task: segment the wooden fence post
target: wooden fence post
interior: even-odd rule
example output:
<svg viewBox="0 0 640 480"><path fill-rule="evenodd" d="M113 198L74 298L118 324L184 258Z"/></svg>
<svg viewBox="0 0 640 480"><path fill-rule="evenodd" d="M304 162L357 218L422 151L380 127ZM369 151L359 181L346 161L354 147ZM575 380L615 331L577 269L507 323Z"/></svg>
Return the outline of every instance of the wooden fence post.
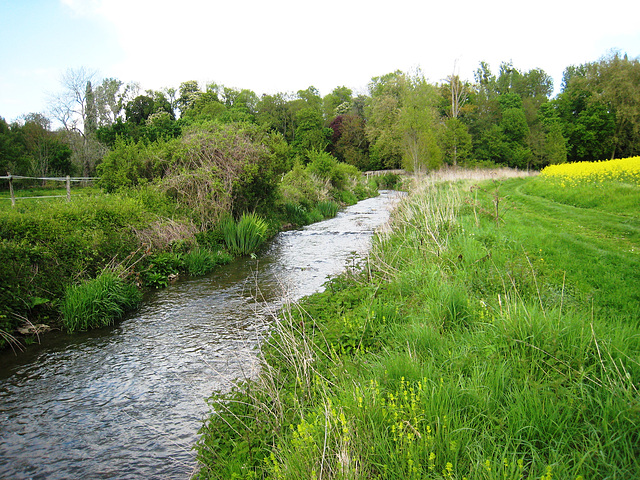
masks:
<svg viewBox="0 0 640 480"><path fill-rule="evenodd" d="M68 174L66 177L66 182L67 198L67 202L70 202L70 177Z"/></svg>
<svg viewBox="0 0 640 480"><path fill-rule="evenodd" d="M7 173L9 181L10 192L12 207L15 207L15 197L13 188L12 177L10 173L9 172Z"/></svg>

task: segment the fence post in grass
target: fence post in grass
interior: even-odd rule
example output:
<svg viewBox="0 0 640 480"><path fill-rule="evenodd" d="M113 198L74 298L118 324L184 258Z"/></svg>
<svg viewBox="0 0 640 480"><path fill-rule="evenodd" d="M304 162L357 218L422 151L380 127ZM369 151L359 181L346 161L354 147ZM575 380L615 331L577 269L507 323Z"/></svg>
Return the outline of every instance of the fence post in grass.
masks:
<svg viewBox="0 0 640 480"><path fill-rule="evenodd" d="M70 202L70 177L68 174L66 177L66 184L67 198L67 202Z"/></svg>
<svg viewBox="0 0 640 480"><path fill-rule="evenodd" d="M15 207L15 197L13 188L12 177L12 176L8 171L7 174L9 181L9 186L11 199L12 207Z"/></svg>

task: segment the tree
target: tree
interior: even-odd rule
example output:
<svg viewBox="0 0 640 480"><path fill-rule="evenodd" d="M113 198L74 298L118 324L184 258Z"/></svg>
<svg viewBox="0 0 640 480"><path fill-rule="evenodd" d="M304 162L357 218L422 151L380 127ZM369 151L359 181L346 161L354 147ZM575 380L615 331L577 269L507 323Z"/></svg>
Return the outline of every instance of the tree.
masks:
<svg viewBox="0 0 640 480"><path fill-rule="evenodd" d="M322 100L324 117L326 122L329 122L337 116L349 113L352 108L352 90L346 87L342 86L341 87L337 87L329 94L325 96Z"/></svg>
<svg viewBox="0 0 640 480"><path fill-rule="evenodd" d="M146 120L154 111L154 101L151 97L144 95L139 95L125 106L126 117L126 121L138 125L143 124Z"/></svg>
<svg viewBox="0 0 640 480"><path fill-rule="evenodd" d="M191 108L194 106L197 99L204 92L201 92L197 81L193 80L190 81L182 82L179 88L179 96L176 101L177 108L179 109L181 117Z"/></svg>
<svg viewBox="0 0 640 480"><path fill-rule="evenodd" d="M637 155L640 151L640 92L640 61L636 59L629 60L625 54L622 58L617 51L588 66L586 79L586 88L591 94L591 101L604 105L614 116L614 128L610 158L614 158L617 154L624 156Z"/></svg>
<svg viewBox="0 0 640 480"><path fill-rule="evenodd" d="M92 86L91 81L87 81L85 97L86 101L86 110L85 117L84 132L86 135L90 135L94 134L97 128L98 124L98 114L96 105L96 101Z"/></svg>
<svg viewBox="0 0 640 480"><path fill-rule="evenodd" d="M402 145L402 133L399 127L399 117L402 104L402 96L406 81L405 75L400 70L378 77L373 77L369 85L370 98L365 109L366 127L365 131L370 145L369 151L371 160L382 168L400 168L403 156Z"/></svg>
<svg viewBox="0 0 640 480"><path fill-rule="evenodd" d="M451 117L444 120L444 127L440 139L445 163L455 166L459 163L463 163L467 161L470 156L472 147L471 135L469 133L466 126L459 118Z"/></svg>
<svg viewBox="0 0 640 480"><path fill-rule="evenodd" d="M278 93L274 95L263 95L257 105L256 119L258 123L282 134L289 143L293 142L294 134L294 112L288 95L283 93Z"/></svg>
<svg viewBox="0 0 640 480"><path fill-rule="evenodd" d="M96 87L94 92L95 96L95 104L97 112L97 123L99 127L112 125L119 118L128 94L134 88L132 84L125 87L124 91L120 91L123 85L122 82L114 78L105 78L100 85Z"/></svg>
<svg viewBox="0 0 640 480"><path fill-rule="evenodd" d="M455 66L454 69L454 73L448 76L444 85L450 100L449 118L459 118L462 112L462 108L468 100L469 94L469 86L465 83L461 82L459 76L455 72Z"/></svg>
<svg viewBox="0 0 640 480"><path fill-rule="evenodd" d="M62 92L52 98L50 104L50 109L54 118L60 122L67 131L74 132L84 135L84 129L87 118L88 111L92 111L94 99L93 95L90 95L91 107L87 102L87 93L91 92L91 83L96 76L96 72L90 71L83 67L76 69L68 69L62 76L61 81L63 88Z"/></svg>
<svg viewBox="0 0 640 480"><path fill-rule="evenodd" d="M29 156L24 143L24 139L19 125L16 122L10 125L0 116L0 176L9 173L16 175L28 175L30 166Z"/></svg>
<svg viewBox="0 0 640 480"><path fill-rule="evenodd" d="M472 136L474 154L476 158L482 161L493 162L520 168L543 165L546 161L545 145L547 133L538 116L539 109L549 101L549 96L553 90L552 78L540 69L533 69L527 72L523 72L514 67L511 62L501 64L498 76L492 75L489 65L482 61L475 75L475 87L469 96L469 113L465 118Z"/></svg>
<svg viewBox="0 0 640 480"><path fill-rule="evenodd" d="M438 143L439 116L436 107L438 96L436 88L428 83L419 72L414 77L405 79L404 86L401 96L402 105L399 112L398 125L402 138L403 167L414 172L439 168L442 162L442 152Z"/></svg>
<svg viewBox="0 0 640 480"><path fill-rule="evenodd" d="M614 138L616 127L615 113L599 99L595 91L590 87L588 79L591 74L592 64L586 64L577 67L571 66L565 70L563 82L563 89L556 99L551 102L552 106L555 110L554 114L562 126L563 134L568 141L568 160L573 161L592 161L607 158L615 148Z"/></svg>
<svg viewBox="0 0 640 480"><path fill-rule="evenodd" d="M324 127L324 123L322 115L318 109L311 107L305 107L296 112L295 117L295 136L292 143L293 153L306 157L309 151L324 151L330 143L329 139L332 133L331 129Z"/></svg>
<svg viewBox="0 0 640 480"><path fill-rule="evenodd" d="M353 114L338 115L329 125L333 132L331 139L331 152L340 161L353 165L362 170L374 169L376 166L371 164L368 152L368 143L365 130L365 121L361 116Z"/></svg>
<svg viewBox="0 0 640 480"><path fill-rule="evenodd" d="M84 68L66 70L62 78L63 91L54 98L51 103L51 111L53 115L63 126L67 133L65 140L73 151L72 161L84 176L91 176L95 171L95 166L103 156L105 149L96 138L96 131L98 114L99 110L96 106L96 98L93 92L92 84L96 74Z"/></svg>

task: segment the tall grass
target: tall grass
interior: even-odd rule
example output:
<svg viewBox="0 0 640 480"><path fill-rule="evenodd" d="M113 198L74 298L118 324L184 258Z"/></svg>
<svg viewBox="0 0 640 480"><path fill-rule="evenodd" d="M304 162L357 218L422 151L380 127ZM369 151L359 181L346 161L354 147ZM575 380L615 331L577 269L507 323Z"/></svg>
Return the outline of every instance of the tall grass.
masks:
<svg viewBox="0 0 640 480"><path fill-rule="evenodd" d="M322 217L326 219L335 217L339 209L339 205L335 202L331 201L322 201L315 206L322 216Z"/></svg>
<svg viewBox="0 0 640 480"><path fill-rule="evenodd" d="M225 252L220 251L216 252L201 248L197 248L184 255L183 260L186 271L189 275L196 276L204 275L214 270L216 266L225 264L231 262L231 256Z"/></svg>
<svg viewBox="0 0 640 480"><path fill-rule="evenodd" d="M115 320L123 316L127 310L135 308L141 299L141 294L135 286L126 282L110 272L104 272L96 278L78 285L67 287L61 307L64 328L70 333L77 331L84 331L94 328L111 325Z"/></svg>
<svg viewBox="0 0 640 480"><path fill-rule="evenodd" d="M224 223L222 229L225 243L230 252L235 255L247 255L256 251L261 244L265 241L268 228L267 222L258 215L254 213L246 214L245 212L237 222L232 219L227 219Z"/></svg>
<svg viewBox="0 0 640 480"><path fill-rule="evenodd" d="M639 437L640 427L640 338L633 302L620 302L616 289L591 292L592 279L573 278L574 262L590 262L569 248L562 249L552 238L568 227L575 237L581 232L570 222L563 228L557 219L579 215L569 206L547 204L548 213L519 190L528 180L517 180L502 187L491 181L471 190L471 184L428 183L399 205L389 231L378 237L364 271L333 279L322 294L313 295L278 318L263 351L264 365L258 378L214 399L216 411L203 428L198 450L202 478L346 478L523 479L636 478L640 472ZM583 273L598 279L617 276L628 285L638 284L635 270L604 261ZM638 260L614 242L597 245L628 264ZM496 223L494 205L497 200L510 206ZM529 215L546 216L547 222L530 222ZM627 288L629 301L637 293Z"/></svg>

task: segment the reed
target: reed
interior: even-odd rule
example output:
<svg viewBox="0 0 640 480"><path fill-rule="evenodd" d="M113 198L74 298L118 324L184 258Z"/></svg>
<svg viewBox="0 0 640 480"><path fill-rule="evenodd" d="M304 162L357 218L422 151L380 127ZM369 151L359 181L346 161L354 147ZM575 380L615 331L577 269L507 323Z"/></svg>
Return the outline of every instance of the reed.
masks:
<svg viewBox="0 0 640 480"><path fill-rule="evenodd" d="M216 266L228 263L231 261L231 256L225 252L220 251L215 252L202 248L197 248L183 255L184 267L189 275L194 276L198 276L205 275L214 270Z"/></svg>
<svg viewBox="0 0 640 480"><path fill-rule="evenodd" d="M245 214L236 222L232 219L225 220L222 227L225 243L230 252L234 255L247 255L256 251L265 240L268 226L265 220L255 213Z"/></svg>
<svg viewBox="0 0 640 480"><path fill-rule="evenodd" d="M125 312L136 307L141 299L141 294L135 286L125 282L110 272L104 272L96 278L67 288L62 303L61 310L63 318L63 326L70 333L77 331L84 331L110 325L117 319L121 318Z"/></svg>
<svg viewBox="0 0 640 480"><path fill-rule="evenodd" d="M325 219L331 218L335 217L339 209L339 205L335 202L331 201L322 201L317 204L316 208Z"/></svg>

